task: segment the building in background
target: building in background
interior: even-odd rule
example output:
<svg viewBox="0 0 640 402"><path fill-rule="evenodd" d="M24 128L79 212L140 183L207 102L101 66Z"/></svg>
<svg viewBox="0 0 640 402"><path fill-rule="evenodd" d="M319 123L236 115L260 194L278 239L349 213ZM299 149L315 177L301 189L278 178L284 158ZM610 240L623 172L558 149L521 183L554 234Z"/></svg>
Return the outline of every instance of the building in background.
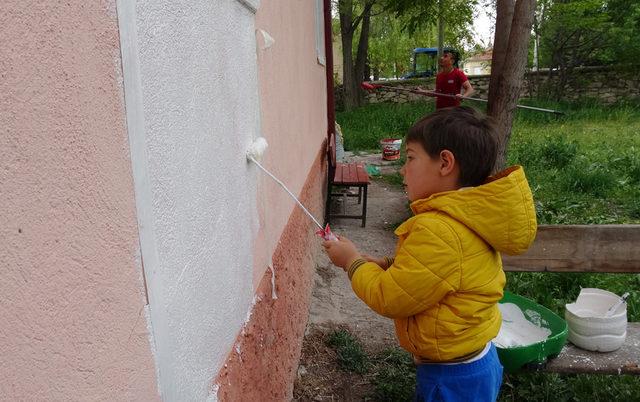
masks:
<svg viewBox="0 0 640 402"><path fill-rule="evenodd" d="M463 70L465 74L470 75L489 75L491 72L492 48L485 51L474 55L464 60L463 66Z"/></svg>
<svg viewBox="0 0 640 402"><path fill-rule="evenodd" d="M270 144L262 161L320 218L326 181L325 146L329 124L326 63L324 52L324 9L330 1L195 0L190 2L109 0L27 3L9 0L3 6L0 95L0 194L0 259L2 267L0 353L0 394L8 400L134 400L143 401L290 400L306 321L317 240L310 223L278 185L245 160L245 151L255 138L263 135Z"/></svg>

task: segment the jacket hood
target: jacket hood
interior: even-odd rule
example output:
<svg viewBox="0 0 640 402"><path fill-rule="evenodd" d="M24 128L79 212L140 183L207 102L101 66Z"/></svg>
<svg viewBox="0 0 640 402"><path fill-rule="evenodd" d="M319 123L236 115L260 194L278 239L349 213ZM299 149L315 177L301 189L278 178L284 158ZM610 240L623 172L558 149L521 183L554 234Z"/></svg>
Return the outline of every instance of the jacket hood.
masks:
<svg viewBox="0 0 640 402"><path fill-rule="evenodd" d="M497 251L512 255L520 254L526 251L535 238L537 227L536 217L532 194L523 170L522 166L513 166L489 178L480 186L445 192L435 194L428 198L414 201L410 206L415 215L430 211L438 211L449 215L464 224L476 233Z"/></svg>

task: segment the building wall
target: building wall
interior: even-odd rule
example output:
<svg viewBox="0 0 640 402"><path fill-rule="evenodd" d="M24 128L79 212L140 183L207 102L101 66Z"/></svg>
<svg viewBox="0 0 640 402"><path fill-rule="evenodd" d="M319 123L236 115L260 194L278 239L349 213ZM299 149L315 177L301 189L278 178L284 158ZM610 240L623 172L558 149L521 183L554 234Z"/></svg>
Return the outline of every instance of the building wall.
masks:
<svg viewBox="0 0 640 402"><path fill-rule="evenodd" d="M261 132L270 144L262 159L262 164L284 183L296 195L300 194L310 171L317 168L315 162L318 150L322 147L327 131L327 105L325 67L319 63L315 45L317 32L315 19L316 1L292 2L285 0L269 0L261 3L256 16L256 23L258 46L258 75L261 116ZM259 187L256 200L260 225L256 242L254 284L256 288L266 271L284 228L296 204L285 191L266 175L261 173L257 177ZM265 43L263 31L274 40L270 45ZM316 212L316 219L322 220L322 212ZM309 229L314 230L313 222L309 219Z"/></svg>
<svg viewBox="0 0 640 402"><path fill-rule="evenodd" d="M150 347L144 287L124 105L116 9L113 1L26 2L19 0L7 0L2 3L2 24L0 54L0 267L2 274L0 285L0 399L20 401L67 400L158 400L154 362Z"/></svg>
<svg viewBox="0 0 640 402"><path fill-rule="evenodd" d="M296 377L303 339L308 318L309 297L313 284L312 280L319 243L318 239L309 228L309 218L297 207L293 212L279 240L277 248L272 258L275 276L264 275L256 293L255 302L250 318L239 334L226 362L215 380L218 398L222 401L292 401L294 381ZM303 189L301 199L310 210L319 213L322 209L327 163L324 152L320 151Z"/></svg>
<svg viewBox="0 0 640 402"><path fill-rule="evenodd" d="M463 70L466 75L490 75L491 69L491 60L471 60L465 62Z"/></svg>
<svg viewBox="0 0 640 402"><path fill-rule="evenodd" d="M233 0L176 2L172 1L131 3L124 0L118 3L124 56L125 89L142 251L149 294L151 322L156 349L155 354L162 397L166 400L204 400L212 394L212 380L222 365L252 307L254 292L254 261L252 253L259 224L256 202L258 170L246 160L245 151L260 132L255 30L255 4Z"/></svg>
<svg viewBox="0 0 640 402"><path fill-rule="evenodd" d="M258 388L275 395L290 395L306 321L315 253L319 244L313 224L280 187L246 159L246 149L261 134L270 143L262 162L304 201L314 215L321 218L326 176L324 153L327 128L325 72L317 23L323 3L245 0L145 1L112 0L94 3L78 2L36 4L11 1L3 8L4 26L0 56L1 151L0 174L0 255L4 276L0 285L3 327L0 331L0 396L15 400L216 400L234 395L238 399ZM260 352L263 358L251 360L240 350Z"/></svg>
<svg viewBox="0 0 640 402"><path fill-rule="evenodd" d="M321 241L314 235L315 226L284 190L265 174L259 174L256 201L260 222L254 250L254 283L257 291L250 317L239 333L227 359L215 382L221 401L251 400L290 400L307 319L315 256ZM326 184L325 140L327 131L326 82L325 67L321 62L323 57L316 52L316 35L323 35L323 30L317 27L315 13L322 13L322 1L293 2L286 0L262 1L256 16L258 48L258 76L260 92L261 132L270 144L261 163L280 179L303 203L321 223L323 218L323 195Z"/></svg>

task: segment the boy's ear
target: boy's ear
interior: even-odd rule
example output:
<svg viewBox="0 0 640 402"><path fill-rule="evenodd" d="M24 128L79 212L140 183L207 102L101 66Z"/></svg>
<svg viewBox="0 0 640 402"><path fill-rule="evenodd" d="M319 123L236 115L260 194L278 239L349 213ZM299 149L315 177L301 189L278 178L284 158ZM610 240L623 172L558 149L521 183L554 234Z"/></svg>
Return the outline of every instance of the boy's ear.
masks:
<svg viewBox="0 0 640 402"><path fill-rule="evenodd" d="M450 151L445 149L440 152L440 157L441 165L440 169L442 176L446 176L450 174L455 170L456 166L456 162L455 155Z"/></svg>

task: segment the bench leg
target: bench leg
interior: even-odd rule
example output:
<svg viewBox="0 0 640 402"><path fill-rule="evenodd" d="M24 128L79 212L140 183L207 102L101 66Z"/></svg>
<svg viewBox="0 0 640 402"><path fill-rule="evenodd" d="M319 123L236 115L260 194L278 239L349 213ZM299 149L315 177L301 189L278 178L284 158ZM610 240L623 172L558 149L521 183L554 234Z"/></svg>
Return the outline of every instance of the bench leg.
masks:
<svg viewBox="0 0 640 402"><path fill-rule="evenodd" d="M361 204L362 198L362 187L359 186L358 189L358 204Z"/></svg>
<svg viewBox="0 0 640 402"><path fill-rule="evenodd" d="M328 188L326 201L325 206L325 224L330 223L331 219L331 210L330 212L332 193L332 185L330 181L328 184Z"/></svg>
<svg viewBox="0 0 640 402"><path fill-rule="evenodd" d="M364 185L363 201L362 206L363 204L362 226L363 227L365 227L366 223L366 219L367 199L367 195L368 185ZM362 186L359 190L360 191L362 190Z"/></svg>

